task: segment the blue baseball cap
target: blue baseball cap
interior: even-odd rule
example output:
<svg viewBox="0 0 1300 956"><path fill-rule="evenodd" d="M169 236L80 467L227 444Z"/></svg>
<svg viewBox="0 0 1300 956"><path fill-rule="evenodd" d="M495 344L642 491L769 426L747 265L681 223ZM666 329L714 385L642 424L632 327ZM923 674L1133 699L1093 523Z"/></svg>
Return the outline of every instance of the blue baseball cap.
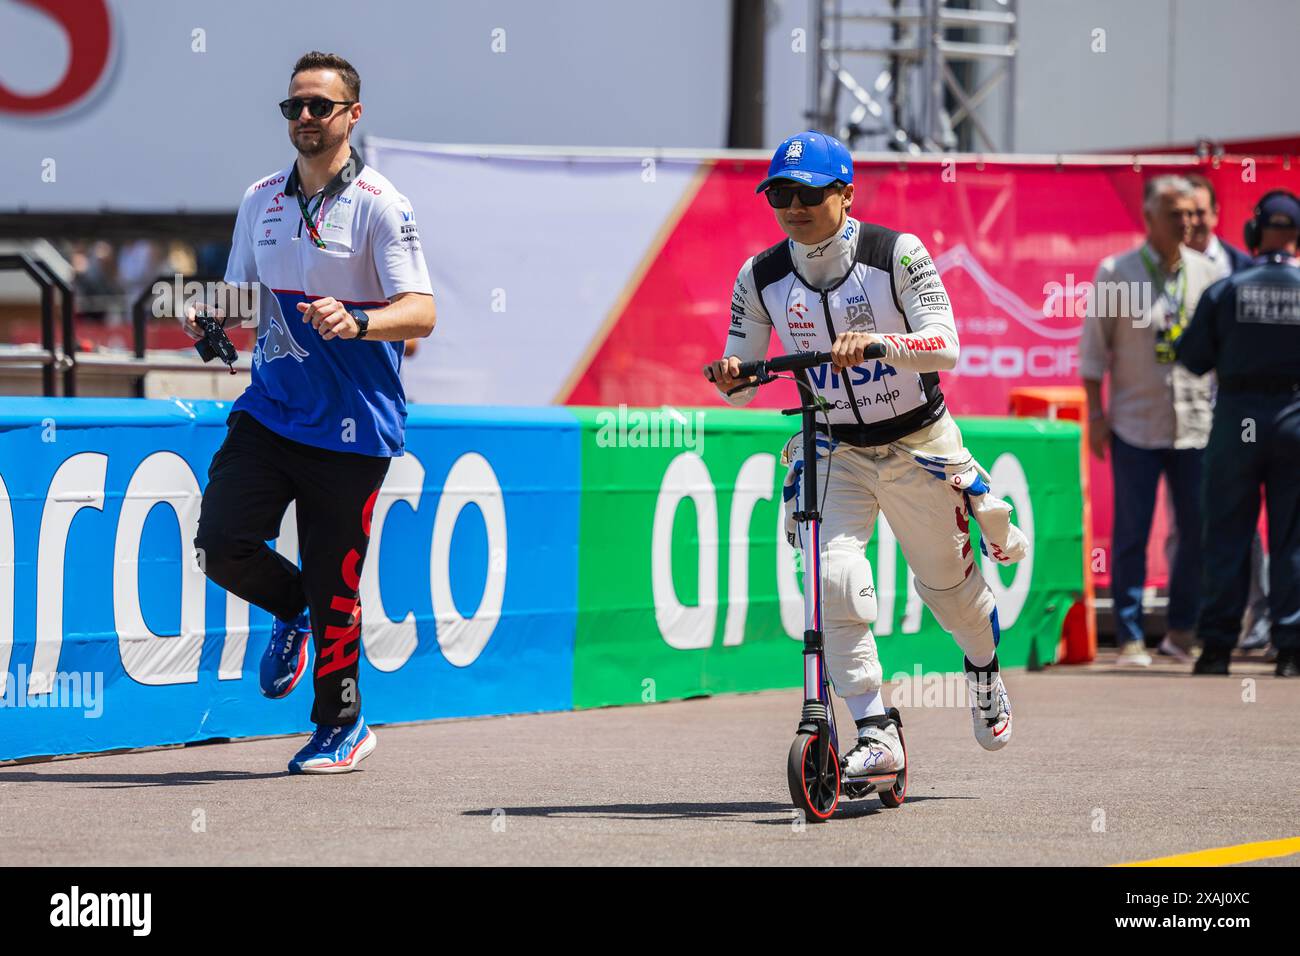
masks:
<svg viewBox="0 0 1300 956"><path fill-rule="evenodd" d="M822 133L809 130L788 138L777 148L770 163L767 176L756 188L756 193L761 193L776 180L786 180L816 187L828 185L835 181L851 183L853 178L853 166L850 152L839 140Z"/></svg>
<svg viewBox="0 0 1300 956"><path fill-rule="evenodd" d="M1282 191L1269 194L1259 205L1258 223L1260 228L1300 228L1300 203L1295 195Z"/></svg>

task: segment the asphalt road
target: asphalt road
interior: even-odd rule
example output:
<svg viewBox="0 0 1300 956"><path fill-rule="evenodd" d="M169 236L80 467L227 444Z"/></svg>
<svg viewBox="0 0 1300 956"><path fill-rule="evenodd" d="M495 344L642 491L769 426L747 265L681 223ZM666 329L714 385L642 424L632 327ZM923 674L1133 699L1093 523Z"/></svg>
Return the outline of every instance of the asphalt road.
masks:
<svg viewBox="0 0 1300 956"><path fill-rule="evenodd" d="M1169 664L1144 672L1117 672L1108 664L1007 675L1015 714L1014 740L1003 752L986 753L974 742L967 709L920 701L903 709L911 772L908 800L899 810L883 810L875 797L843 803L833 822L798 825L786 789L784 765L800 704L798 691L779 691L623 708L379 727L379 747L360 772L334 777L290 777L284 764L304 738L274 738L0 767L0 865L581 864L1098 865L1137 861L1202 849L1300 836L1300 680L1278 680L1258 658L1226 678L1197 678ZM1298 854L1266 861L1270 865L1300 864Z"/></svg>

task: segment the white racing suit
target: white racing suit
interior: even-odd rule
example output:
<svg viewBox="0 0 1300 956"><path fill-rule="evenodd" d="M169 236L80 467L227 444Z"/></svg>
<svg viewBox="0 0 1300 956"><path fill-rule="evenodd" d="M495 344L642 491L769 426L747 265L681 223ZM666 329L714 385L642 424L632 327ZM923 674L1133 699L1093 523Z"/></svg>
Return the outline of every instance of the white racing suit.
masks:
<svg viewBox="0 0 1300 956"><path fill-rule="evenodd" d="M1000 564L1010 564L1026 556L1027 540L1021 530L1010 523L1011 506L989 491L989 476L962 446L960 432L950 416L923 431L934 435L914 444L905 439L889 445L861 448L834 441L819 443L818 502L821 517L825 650L827 670L838 693L847 697L880 689L883 675L870 625L876 618L875 581L864 553L882 509L914 575L918 594L970 659L986 660L994 653L999 635L993 594L974 563L968 523L973 516L980 531L981 548ZM782 461L789 461L784 494L786 534L792 546L802 548L801 529L791 515L803 506L802 438L796 434L787 445Z"/></svg>
<svg viewBox="0 0 1300 956"><path fill-rule="evenodd" d="M959 429L945 408L936 372L955 366L958 348L955 324L945 290L922 243L916 237L848 219L840 234L814 248L786 241L747 261L736 282L726 354L749 361L764 357L774 328L785 352L827 351L839 331L872 331L884 336L887 355L836 375L826 366L809 371L808 381L830 404L830 435L819 435L818 483L825 658L835 692L846 698L880 690L883 675L870 625L876 618L875 583L864 552L881 509L902 549L921 598L970 659L984 663L994 655L999 634L993 594L975 566L967 523L972 516L978 524L982 546L1000 564L1023 559L1029 541L1010 521L1011 507L990 491L988 475L964 447ZM786 529L800 547L792 514L802 506L802 440L797 434L787 445ZM727 398L734 405L750 401L752 388Z"/></svg>

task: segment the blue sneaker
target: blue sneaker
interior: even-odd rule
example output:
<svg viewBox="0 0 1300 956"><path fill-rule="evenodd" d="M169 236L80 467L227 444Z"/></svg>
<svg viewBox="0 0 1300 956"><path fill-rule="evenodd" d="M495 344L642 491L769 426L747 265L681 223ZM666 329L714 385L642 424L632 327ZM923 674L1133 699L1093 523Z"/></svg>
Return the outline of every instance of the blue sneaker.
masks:
<svg viewBox="0 0 1300 956"><path fill-rule="evenodd" d="M286 623L274 618L271 638L260 665L260 685L263 695L272 699L279 699L288 695L296 686L306 670L312 635L308 611L304 610L294 622Z"/></svg>
<svg viewBox="0 0 1300 956"><path fill-rule="evenodd" d="M353 724L346 726L329 726L319 725L308 742L290 761L288 767L290 773L343 773L357 769L357 765L374 751L377 743L376 736L365 723L361 716Z"/></svg>

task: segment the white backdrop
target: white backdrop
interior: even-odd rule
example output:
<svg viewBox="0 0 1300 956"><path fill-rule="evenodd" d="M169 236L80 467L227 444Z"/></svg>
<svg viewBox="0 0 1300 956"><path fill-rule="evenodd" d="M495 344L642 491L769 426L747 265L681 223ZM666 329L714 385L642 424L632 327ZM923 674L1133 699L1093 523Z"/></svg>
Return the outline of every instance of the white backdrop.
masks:
<svg viewBox="0 0 1300 956"><path fill-rule="evenodd" d="M252 0L54 0L81 14L106 3L113 41L108 65L87 98L58 113L28 116L0 107L0 210L234 210L244 189L258 175L284 166L293 156L276 104L284 95L296 56L312 48L342 53L360 72L365 113L353 140L366 133L430 142L719 147L725 139L730 4L724 0L656 0L654 4L610 3L599 0L459 2L452 0L330 0L259 2ZM22 0L0 0L0 91L29 98L55 87L68 69L70 43L53 18ZM48 160L53 160L54 182L42 181ZM195 52L197 29L205 52Z"/></svg>
<svg viewBox="0 0 1300 956"><path fill-rule="evenodd" d="M408 399L417 403L550 405L596 334L689 185L700 163L688 160L656 160L650 182L644 157L465 157L431 147L380 140L367 143L366 158L410 199L415 211L439 313L438 328L402 366Z"/></svg>

